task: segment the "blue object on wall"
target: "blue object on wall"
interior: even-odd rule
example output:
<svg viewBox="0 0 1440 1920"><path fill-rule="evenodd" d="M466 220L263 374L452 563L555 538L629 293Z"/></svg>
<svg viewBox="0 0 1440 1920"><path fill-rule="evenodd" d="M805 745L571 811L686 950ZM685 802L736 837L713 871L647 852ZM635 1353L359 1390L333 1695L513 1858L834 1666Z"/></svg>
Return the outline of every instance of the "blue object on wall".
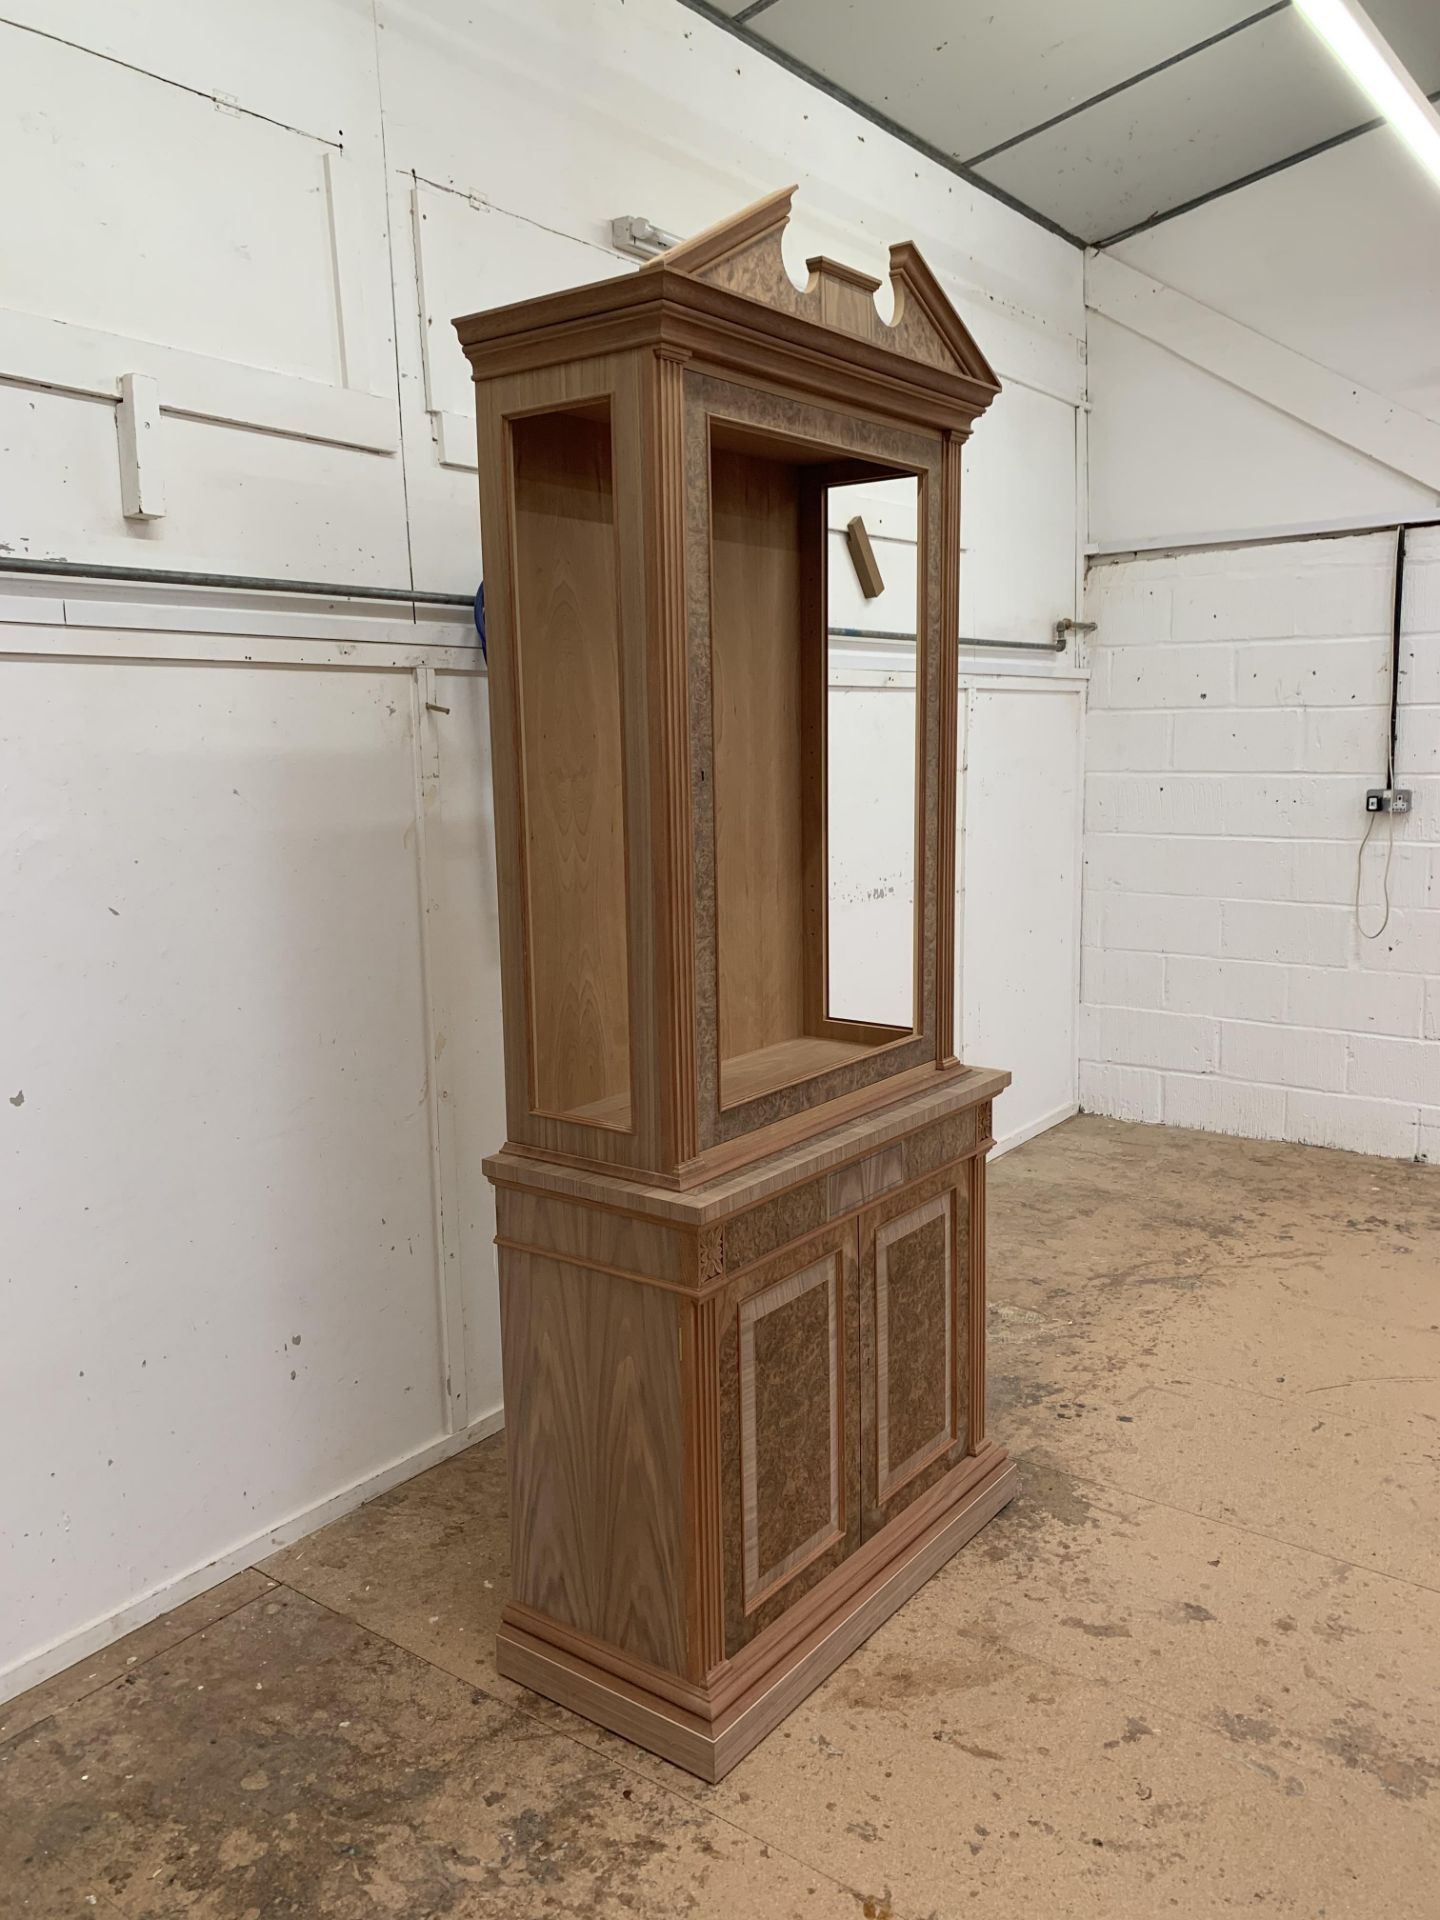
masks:
<svg viewBox="0 0 1440 1920"><path fill-rule="evenodd" d="M477 589L474 604L474 620L482 651L482 655L488 667L488 655L486 633L485 602L485 592L483 579Z"/></svg>

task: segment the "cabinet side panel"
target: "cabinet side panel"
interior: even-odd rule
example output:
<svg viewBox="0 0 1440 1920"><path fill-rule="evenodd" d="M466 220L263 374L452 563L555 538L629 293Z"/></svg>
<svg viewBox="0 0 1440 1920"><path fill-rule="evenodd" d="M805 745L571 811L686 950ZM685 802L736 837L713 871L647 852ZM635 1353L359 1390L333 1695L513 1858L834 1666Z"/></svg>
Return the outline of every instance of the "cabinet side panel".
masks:
<svg viewBox="0 0 1440 1920"><path fill-rule="evenodd" d="M683 1452L680 1383L680 1301L665 1290L503 1248L501 1277L507 1432L512 1488L513 1593L516 1602L673 1673L685 1670L685 1557L683 1541Z"/></svg>
<svg viewBox="0 0 1440 1920"><path fill-rule="evenodd" d="M533 1089L537 1109L627 1129L631 1122L627 891L615 517L610 418L560 412L512 421L515 582Z"/></svg>

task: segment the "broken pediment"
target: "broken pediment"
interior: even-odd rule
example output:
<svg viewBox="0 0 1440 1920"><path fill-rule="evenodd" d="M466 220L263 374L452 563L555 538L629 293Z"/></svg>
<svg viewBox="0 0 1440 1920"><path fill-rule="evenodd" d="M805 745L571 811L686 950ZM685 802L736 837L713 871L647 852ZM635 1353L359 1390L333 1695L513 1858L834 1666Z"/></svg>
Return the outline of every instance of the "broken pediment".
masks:
<svg viewBox="0 0 1440 1920"><path fill-rule="evenodd" d="M897 243L890 249L890 276L895 299L892 320L883 321L873 301L881 283L869 275L819 254L806 261L810 277L804 289L796 288L783 263L782 242L796 189L792 184L663 253L640 271L671 270L867 341L875 346L999 391L999 381L937 279L911 241Z"/></svg>

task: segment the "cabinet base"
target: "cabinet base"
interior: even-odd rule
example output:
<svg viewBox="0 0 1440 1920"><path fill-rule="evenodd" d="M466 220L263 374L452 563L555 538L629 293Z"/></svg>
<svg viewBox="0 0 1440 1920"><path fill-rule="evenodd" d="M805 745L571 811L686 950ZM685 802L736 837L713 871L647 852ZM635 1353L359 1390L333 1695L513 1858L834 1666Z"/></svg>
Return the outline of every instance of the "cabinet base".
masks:
<svg viewBox="0 0 1440 1920"><path fill-rule="evenodd" d="M963 1490L922 1529L883 1560L857 1589L843 1566L808 1598L819 1614L816 1624L745 1692L707 1713L703 1691L686 1689L699 1711L693 1711L577 1652L558 1647L507 1615L496 1640L499 1673L712 1783L720 1779L1016 1495L1019 1473L1002 1450L994 1449L980 1477L957 1469ZM825 1609L826 1587L836 1587L835 1604Z"/></svg>

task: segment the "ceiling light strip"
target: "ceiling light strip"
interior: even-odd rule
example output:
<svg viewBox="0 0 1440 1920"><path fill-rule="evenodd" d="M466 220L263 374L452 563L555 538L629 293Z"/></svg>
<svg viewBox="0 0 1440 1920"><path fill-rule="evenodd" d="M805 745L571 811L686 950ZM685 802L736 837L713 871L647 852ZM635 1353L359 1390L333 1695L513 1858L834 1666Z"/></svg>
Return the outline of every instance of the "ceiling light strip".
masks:
<svg viewBox="0 0 1440 1920"><path fill-rule="evenodd" d="M1438 186L1440 182L1440 116L1361 6L1354 0L1293 0L1296 8Z"/></svg>

